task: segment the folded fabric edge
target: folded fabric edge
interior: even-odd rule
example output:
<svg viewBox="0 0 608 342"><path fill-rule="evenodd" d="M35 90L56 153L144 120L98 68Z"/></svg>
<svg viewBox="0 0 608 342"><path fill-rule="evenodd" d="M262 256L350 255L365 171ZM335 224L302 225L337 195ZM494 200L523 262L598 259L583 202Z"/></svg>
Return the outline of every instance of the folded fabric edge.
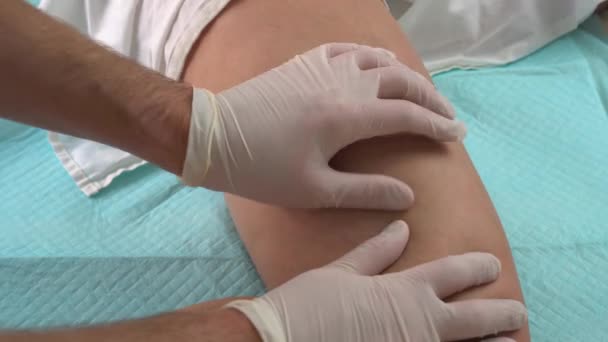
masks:
<svg viewBox="0 0 608 342"><path fill-rule="evenodd" d="M104 179L97 181L87 175L83 168L77 163L63 144L59 141L58 136L59 134L55 132L48 132L48 139L57 157L64 168L74 181L79 189L88 197L95 195L102 189L106 187L117 177L124 172L133 170L147 163L144 160L132 164L127 167L121 168L110 173L105 176Z"/></svg>
<svg viewBox="0 0 608 342"><path fill-rule="evenodd" d="M527 44L528 47L532 46L534 48L526 48L523 46L507 60L498 60L494 61L488 60L481 60L463 59L462 56L457 56L447 61L425 63L425 66L431 75L435 75L457 69L464 70L468 70L509 64L526 57L535 52L541 49L550 43L575 30L584 22L594 15L594 10L590 10L586 15L579 20L577 26L572 27L568 24L571 22L571 17L564 18L556 23L551 29L547 30L546 34L537 36L536 38Z"/></svg>

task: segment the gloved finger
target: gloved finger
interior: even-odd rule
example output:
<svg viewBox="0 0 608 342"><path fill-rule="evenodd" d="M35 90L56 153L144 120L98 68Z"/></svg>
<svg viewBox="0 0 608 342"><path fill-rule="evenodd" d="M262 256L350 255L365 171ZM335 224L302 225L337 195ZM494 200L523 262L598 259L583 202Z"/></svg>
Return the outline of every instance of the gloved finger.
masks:
<svg viewBox="0 0 608 342"><path fill-rule="evenodd" d="M489 338L481 340L481 342L516 342L516 341L510 338L506 337L492 337L494 338Z"/></svg>
<svg viewBox="0 0 608 342"><path fill-rule="evenodd" d="M331 169L323 175L332 202L326 203L326 207L360 209L393 210L403 210L408 208L414 203L414 193L408 185L397 179L385 175L373 174L364 174L344 172Z"/></svg>
<svg viewBox="0 0 608 342"><path fill-rule="evenodd" d="M345 141L340 141L338 148L335 152L356 141L379 136L407 133L421 135L440 141L455 141L462 140L466 134L466 126L461 122L440 116L423 107L411 102L400 100L375 100L360 106L351 113L345 113L345 122L342 126L346 133L338 136L344 136Z"/></svg>
<svg viewBox="0 0 608 342"><path fill-rule="evenodd" d="M397 65L379 68L372 70L365 71L365 73L373 74L377 74L380 80L379 85L378 97L385 99L401 99L410 101L427 108L432 111L448 118L455 118L455 111L447 99L442 96L429 81L413 70L403 65Z"/></svg>
<svg viewBox="0 0 608 342"><path fill-rule="evenodd" d="M360 48L362 46L361 45L353 43L329 43L325 45L325 47L327 52L327 56L328 58L332 58L347 52L353 51Z"/></svg>
<svg viewBox="0 0 608 342"><path fill-rule="evenodd" d="M499 276L501 269L500 261L490 253L473 252L455 256L450 256L418 266L413 269L423 275L424 279L434 290L437 296L442 299L462 291L468 288L495 281Z"/></svg>
<svg viewBox="0 0 608 342"><path fill-rule="evenodd" d="M352 51L346 52L330 59L330 64L331 64L337 67L340 65L347 65L350 63L355 63L360 70L367 70L395 65L399 63L396 59L382 49L367 47L361 47L363 48L356 49Z"/></svg>
<svg viewBox="0 0 608 342"><path fill-rule="evenodd" d="M396 54L389 50L384 48L374 47L373 49L381 53L385 54L390 57L394 59L398 58L397 57Z"/></svg>
<svg viewBox="0 0 608 342"><path fill-rule="evenodd" d="M395 58L395 54L388 50L381 48L375 48L364 45L353 43L326 43L327 55L328 58L332 58L345 53L348 52L364 48L370 48L386 55L390 57Z"/></svg>
<svg viewBox="0 0 608 342"><path fill-rule="evenodd" d="M404 221L399 220L390 224L379 234L360 245L339 259L325 267L333 267L342 269L346 271L368 276L375 275L381 272L397 260L402 253L407 243L409 236L409 229L407 225Z"/></svg>
<svg viewBox="0 0 608 342"><path fill-rule="evenodd" d="M523 327L527 320L527 312L525 306L519 302L514 300L486 299L463 301L447 304L448 318L444 321L438 324L438 331L442 341L455 341L492 335L502 332L518 330Z"/></svg>

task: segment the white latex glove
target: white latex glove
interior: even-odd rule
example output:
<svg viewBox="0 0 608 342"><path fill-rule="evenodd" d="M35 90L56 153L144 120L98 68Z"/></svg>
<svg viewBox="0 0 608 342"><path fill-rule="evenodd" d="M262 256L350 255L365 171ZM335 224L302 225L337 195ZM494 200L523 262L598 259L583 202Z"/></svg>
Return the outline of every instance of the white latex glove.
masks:
<svg viewBox="0 0 608 342"><path fill-rule="evenodd" d="M484 253L471 253L443 258L402 272L377 276L401 255L410 234L404 221L396 221L387 227L382 233L366 242L340 259L326 266L304 273L258 299L236 301L227 305L244 313L257 329L264 342L342 342L371 342L452 341L486 336L500 332L520 329L525 324L527 317L525 305L513 300L473 300L445 303L442 299L468 288L496 280L500 272L500 263L494 256ZM500 337L499 341L512 341Z"/></svg>
<svg viewBox="0 0 608 342"><path fill-rule="evenodd" d="M239 85L215 95L203 89L194 89L192 114L188 146L182 177L186 184L232 193L255 200L290 207L341 207L387 209L405 209L413 202L413 193L407 185L396 179L381 175L367 175L338 172L328 165L329 161L339 150L359 140L373 137L403 133L421 134L442 141L460 140L465 135L465 126L453 119L454 110L426 79L397 61L392 54L386 50L353 44L334 43L321 46L295 58L280 66Z"/></svg>

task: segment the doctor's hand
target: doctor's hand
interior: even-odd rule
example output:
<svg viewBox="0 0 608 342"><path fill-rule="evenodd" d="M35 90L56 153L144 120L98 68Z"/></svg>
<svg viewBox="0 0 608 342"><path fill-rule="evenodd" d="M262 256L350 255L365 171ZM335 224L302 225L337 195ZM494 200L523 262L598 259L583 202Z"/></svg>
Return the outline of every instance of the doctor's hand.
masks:
<svg viewBox="0 0 608 342"><path fill-rule="evenodd" d="M422 135L441 141L461 140L465 134L464 124L454 120L454 110L428 80L399 62L386 50L353 44L332 43L321 46L296 57L280 66L232 88L217 94L201 89L194 89L187 151L181 179L188 185L205 187L276 205L306 208L341 207L395 210L408 208L413 202L413 191L402 181L383 175L368 175L339 172L329 166L330 159L341 149L359 140L380 136L408 133Z"/></svg>
<svg viewBox="0 0 608 342"><path fill-rule="evenodd" d="M409 232L404 221L396 221L390 225L379 235L369 240L338 260L321 268L306 272L257 299L231 302L228 306L242 312L252 322L264 342L288 341L293 342L325 341L364 342L373 341L394 342L417 341L455 341L492 335L500 332L520 329L525 324L527 317L525 305L513 300L470 300L446 303L443 299L471 287L495 281L500 274L500 263L494 256L484 253L470 253L444 258L397 273L377 275L393 263L401 254L407 243ZM512 341L503 337L492 337L491 341Z"/></svg>

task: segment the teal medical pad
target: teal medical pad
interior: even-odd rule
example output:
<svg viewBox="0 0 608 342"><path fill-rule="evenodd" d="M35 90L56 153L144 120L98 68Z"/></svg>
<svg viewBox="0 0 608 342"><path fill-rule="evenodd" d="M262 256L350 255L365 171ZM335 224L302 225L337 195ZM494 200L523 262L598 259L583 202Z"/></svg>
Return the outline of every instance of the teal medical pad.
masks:
<svg viewBox="0 0 608 342"><path fill-rule="evenodd" d="M220 193L182 187L174 177L149 165L121 176L107 189L91 199L81 193L55 157L43 131L6 121L0 121L0 328L39 327L95 323L147 315L221 297L263 293L263 286L237 235ZM469 71L454 71L434 77L438 87L452 101L470 130L465 144L497 208L512 247L530 314L531 333L535 341L600 341L608 336L608 135L607 103L608 44L593 33L594 21L530 56L508 66Z"/></svg>
<svg viewBox="0 0 608 342"><path fill-rule="evenodd" d="M204 190L183 187L173 176L148 165L120 177L108 188L93 198L88 198L79 190L53 154L44 131L1 120L0 125L0 328L38 327L100 322L148 315L209 299L229 296L261 294L263 287L234 229L221 194Z"/></svg>
<svg viewBox="0 0 608 342"><path fill-rule="evenodd" d="M608 66L608 41L598 37L598 23L594 17L581 28L528 57L508 66L472 71L456 71L436 76L435 82L456 106L460 117L467 123L470 130L465 144L500 216L512 248L529 312L530 324L533 341L606 341L608 334Z"/></svg>

